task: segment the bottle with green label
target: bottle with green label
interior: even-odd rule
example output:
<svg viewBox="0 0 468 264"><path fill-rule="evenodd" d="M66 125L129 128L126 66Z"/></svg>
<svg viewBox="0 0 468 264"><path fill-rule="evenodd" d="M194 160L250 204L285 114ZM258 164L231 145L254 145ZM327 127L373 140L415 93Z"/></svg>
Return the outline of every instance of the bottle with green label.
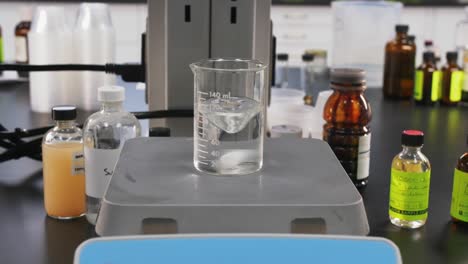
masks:
<svg viewBox="0 0 468 264"><path fill-rule="evenodd" d="M2 29L0 25L0 63L3 63L4 61L3 48L3 44ZM2 70L1 72L0 70L0 77L3 73Z"/></svg>
<svg viewBox="0 0 468 264"><path fill-rule="evenodd" d="M452 195L452 200L450 212L452 218L454 222L462 224L468 224L468 152L465 152L458 160L457 166L455 169L453 186ZM468 144L468 137L467 139L467 146Z"/></svg>
<svg viewBox="0 0 468 264"><path fill-rule="evenodd" d="M405 130L402 134L402 144L403 148L402 152L395 156L392 162L390 188L389 211L389 216L391 223L399 227L408 228L418 228L424 225L428 216L430 177L431 166L429 161L421 151L423 145L424 137L423 132L416 130Z"/></svg>
<svg viewBox="0 0 468 264"><path fill-rule="evenodd" d="M414 97L415 102L419 104L432 105L436 103L441 99L442 95L441 86L442 74L437 68L435 64L435 57L434 53L430 51L423 52L423 62L417 69L415 74L415 78Z"/></svg>
<svg viewBox="0 0 468 264"><path fill-rule="evenodd" d="M457 65L458 53L456 52L447 52L446 56L447 60L447 64L442 67L442 98L441 103L445 105L455 106L461 101L462 95L462 91L464 83L464 73L461 67Z"/></svg>

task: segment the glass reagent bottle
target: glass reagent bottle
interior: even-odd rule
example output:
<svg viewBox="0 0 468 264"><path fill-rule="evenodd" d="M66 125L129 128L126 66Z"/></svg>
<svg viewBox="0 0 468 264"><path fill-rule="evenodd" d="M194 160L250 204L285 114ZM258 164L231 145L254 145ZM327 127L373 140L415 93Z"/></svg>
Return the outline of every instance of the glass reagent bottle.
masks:
<svg viewBox="0 0 468 264"><path fill-rule="evenodd" d="M399 227L407 228L411 229L418 228L424 225L428 216L429 191L431 166L429 161L421 151L423 145L424 137L423 132L415 130L405 130L402 134L402 139L403 151L396 155L392 161L389 206L389 216L391 223Z"/></svg>
<svg viewBox="0 0 468 264"><path fill-rule="evenodd" d="M101 200L109 183L122 148L126 140L140 136L141 131L141 127L139 122L134 115L124 110L123 104L124 98L124 88L116 86L105 86L98 89L98 99L102 104L101 110L88 118L84 126L84 152L85 164L86 186L86 202L87 210L86 217L91 224L95 224L100 205Z"/></svg>

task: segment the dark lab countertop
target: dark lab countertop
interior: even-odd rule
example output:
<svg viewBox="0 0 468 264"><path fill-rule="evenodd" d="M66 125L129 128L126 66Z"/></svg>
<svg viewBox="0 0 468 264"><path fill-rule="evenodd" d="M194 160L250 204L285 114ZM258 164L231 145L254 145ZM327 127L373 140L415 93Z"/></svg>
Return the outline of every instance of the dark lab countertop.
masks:
<svg viewBox="0 0 468 264"><path fill-rule="evenodd" d="M449 214L453 172L456 160L467 148L465 144L468 131L468 108L430 107L415 106L408 102L383 101L380 90L369 89L366 93L373 109L371 159L369 185L363 194L370 227L370 235L386 237L396 243L400 249L405 263L468 263L468 252L465 248L468 243L468 228L464 229L451 223ZM42 190L37 181L25 180L28 176L34 175L40 179L41 173L41 163L27 159L0 163L0 232L2 239L0 246L1 263L72 263L75 248L83 241L95 235L93 229L84 218L67 222L59 221L46 217L43 206ZM420 230L401 230L391 225L388 219L388 202L390 167L391 159L401 150L400 141L400 132L405 129L419 129L424 131L426 135L423 151L430 160L432 168L430 202L428 223ZM10 130L16 127L31 128L50 124L49 114L33 114L29 109L28 88L26 84L0 84L0 123ZM144 92L127 88L127 110L146 110L143 99ZM88 113L79 113L79 120L83 121Z"/></svg>

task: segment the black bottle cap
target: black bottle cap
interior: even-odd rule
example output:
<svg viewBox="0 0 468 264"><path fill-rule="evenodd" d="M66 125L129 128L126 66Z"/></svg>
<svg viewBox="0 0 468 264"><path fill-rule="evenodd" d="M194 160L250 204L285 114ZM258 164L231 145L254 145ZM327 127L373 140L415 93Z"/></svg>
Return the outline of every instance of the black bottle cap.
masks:
<svg viewBox="0 0 468 264"><path fill-rule="evenodd" d="M166 127L151 127L149 131L149 136L152 137L170 137L170 128Z"/></svg>
<svg viewBox="0 0 468 264"><path fill-rule="evenodd" d="M54 106L52 109L52 119L58 121L64 120L62 121L71 120L75 120L77 115L77 110L75 106L67 105L63 105L59 106Z"/></svg>
<svg viewBox="0 0 468 264"><path fill-rule="evenodd" d="M401 137L402 145L406 146L419 147L423 145L424 143L424 134L422 131L416 130L404 130L402 133L402 139Z"/></svg>
<svg viewBox="0 0 468 264"><path fill-rule="evenodd" d="M395 27L396 32L399 33L407 33L409 29L409 26L405 24L397 24Z"/></svg>
<svg viewBox="0 0 468 264"><path fill-rule="evenodd" d="M415 41L415 37L416 39L415 35L409 35L408 37L408 41L412 43L416 42Z"/></svg>
<svg viewBox="0 0 468 264"><path fill-rule="evenodd" d="M312 54L306 53L302 55L302 60L305 62L310 62L314 60L314 55Z"/></svg>
<svg viewBox="0 0 468 264"><path fill-rule="evenodd" d="M423 53L423 60L426 61L434 61L435 57L434 52L430 51L427 51Z"/></svg>
<svg viewBox="0 0 468 264"><path fill-rule="evenodd" d="M427 46L433 46L433 41L431 40L425 40L424 45Z"/></svg>
<svg viewBox="0 0 468 264"><path fill-rule="evenodd" d="M446 53L447 62L448 61L457 61L458 57L458 53L454 51L450 51Z"/></svg>
<svg viewBox="0 0 468 264"><path fill-rule="evenodd" d="M288 61L289 57L290 56L286 53L281 53L277 54L277 60L280 61Z"/></svg>

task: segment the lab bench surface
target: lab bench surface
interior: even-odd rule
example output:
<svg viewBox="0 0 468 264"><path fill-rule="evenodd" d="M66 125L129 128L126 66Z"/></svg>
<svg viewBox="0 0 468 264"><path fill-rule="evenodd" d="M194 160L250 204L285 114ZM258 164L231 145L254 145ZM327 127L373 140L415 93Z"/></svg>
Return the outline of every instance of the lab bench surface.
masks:
<svg viewBox="0 0 468 264"><path fill-rule="evenodd" d="M370 89L365 93L372 106L373 118L371 124L372 137L370 175L368 188L362 193L364 200L370 226L370 235L388 238L397 244L401 251L404 263L468 263L468 229L457 226L452 223L449 215L454 167L457 159L466 149L466 137L468 133L468 107L432 107L416 106L411 103L383 100L380 89ZM43 206L42 189L36 180L30 180L31 176L40 180L41 174L41 163L25 159L0 163L0 233L2 237L0 244L0 263L72 263L74 251L81 242L95 235L93 229L84 218L71 221L59 221L46 217ZM425 144L423 151L431 162L432 166L429 216L426 226L417 230L404 230L392 226L388 219L388 201L391 159L401 150L400 135L403 129L419 129L425 132ZM46 114L34 114L29 109L29 96L27 84L0 84L0 123L10 130L16 127L31 128L50 124L50 116ZM143 92L127 88L128 108L132 110L145 110ZM80 113L78 119L83 121L87 113Z"/></svg>

